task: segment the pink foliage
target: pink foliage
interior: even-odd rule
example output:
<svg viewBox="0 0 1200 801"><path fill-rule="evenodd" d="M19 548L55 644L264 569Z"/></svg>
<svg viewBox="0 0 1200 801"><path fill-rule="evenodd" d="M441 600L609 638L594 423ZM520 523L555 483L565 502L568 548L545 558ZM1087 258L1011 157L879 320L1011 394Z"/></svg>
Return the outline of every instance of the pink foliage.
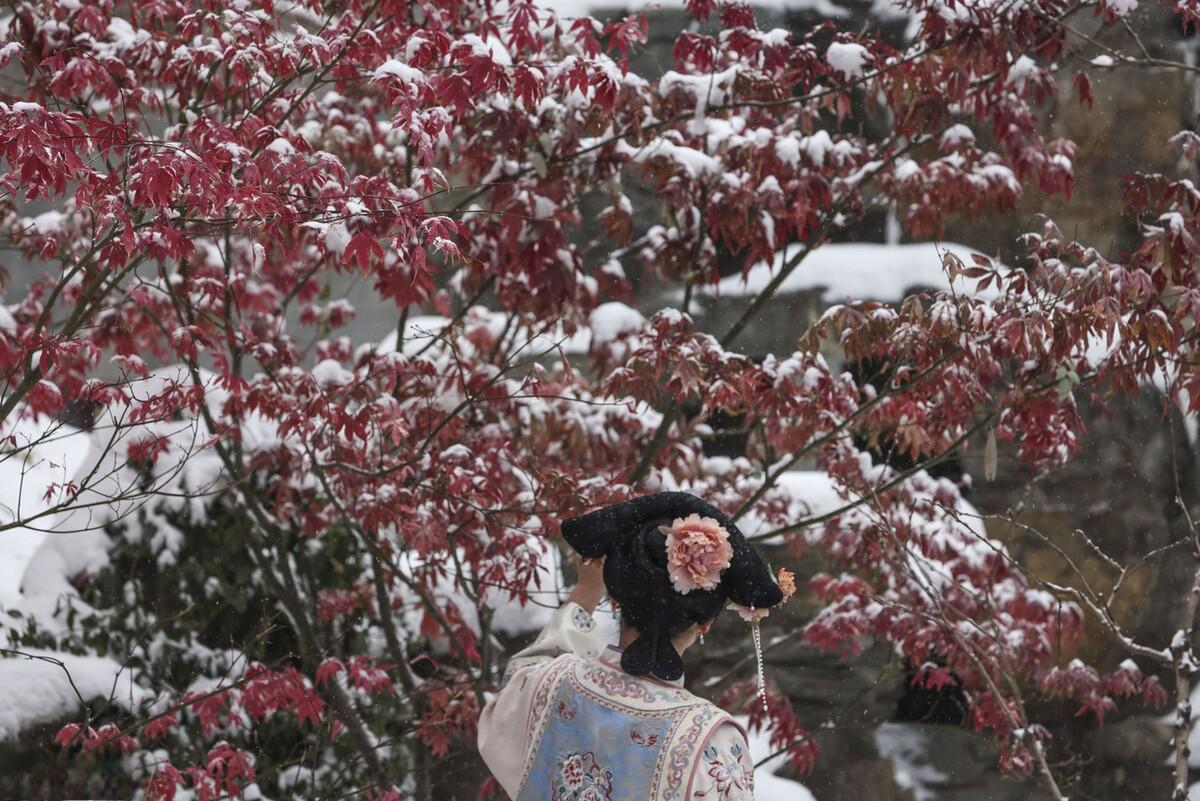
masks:
<svg viewBox="0 0 1200 801"><path fill-rule="evenodd" d="M284 610L300 651L294 664L256 665L213 692L174 692L174 711L153 716L141 734L166 746L181 727L195 727L208 756L183 769L166 762L146 778L148 796L169 800L185 783L200 801L238 795L256 779L255 757L220 738L283 717L310 731L349 732L369 765L374 736L353 706L389 703L413 720L406 744L442 757L470 737L497 658L486 615L497 599L525 604L548 581L543 540L562 517L666 483L757 515L796 551L819 550L833 567L809 582L823 606L804 631L809 643L851 654L872 636L895 644L926 688L960 687L975 726L997 733L1013 771L1033 769L1031 743L1049 736L1023 713L1004 677L1011 674L1102 718L1122 697L1164 702L1158 681L1124 667L1111 673L1058 658L1081 634L1085 610L1075 601L1041 589L968 516L957 485L878 464L858 442L888 441L914 461L931 460L990 430L1033 467L1052 469L1081 450L1080 393L1130 391L1164 373L1170 398L1200 410L1200 373L1188 366L1200 309L1200 195L1190 181L1133 173L1122 184L1127 209L1145 223L1139 247L1115 260L1065 237L1049 220L1024 238L1021 269L946 256L946 272L987 292L917 294L897 304L853 302L831 308L790 353L755 360L735 350L745 320L719 336L699 331L687 309L662 309L636 329L598 340L591 317L605 301L634 294L620 261L641 265L643 286L713 284L724 252L748 269L790 243L817 249L881 202L891 205L912 237L939 237L950 214L1012 211L1029 189L1070 197L1074 143L1043 137L1038 109L1057 91L1050 65L1063 55L1062 0L972 5L950 15L931 0L914 0L916 38L903 53L876 36L836 32L838 44L863 48L859 75L828 63L828 26L786 35L760 29L748 5L688 0L688 13L721 29L679 33L670 71L655 81L631 71L629 57L648 37L645 17L562 20L534 3L423 2L303 3L305 25L266 2L135 0L124 4L22 3L8 20L0 55L26 78L0 105L0 229L27 258L50 265L0 316L1 417L56 415L71 403L115 409L151 433L124 441L122 458L152 472L179 448L159 424L202 420L197 447L217 459L255 553L318 553L330 531L347 532L371 569L333 586L303 586L287 556L257 573ZM812 522L779 490L755 491L780 456L805 457L830 477L846 508ZM392 344L352 342L338 331L357 316L350 301L327 297L326 285L356 277L397 320ZM703 441L716 414L741 417L756 465L722 473L705 460ZM802 770L818 756L788 700L772 692L767 713L748 711ZM63 747L137 749L130 733L72 724L56 736ZM605 195L604 247L577 244L586 196ZM847 359L888 365L887 377L862 385L820 354L832 342ZM622 182L650 188L662 220L639 233ZM885 110L892 130L877 136L844 122L864 98ZM37 223L21 215L28 202L50 200L59 216ZM348 635L356 620L371 628L374 651ZM421 331L417 317L436 310L447 327ZM1200 144L1186 132L1174 144L1194 158ZM1075 91L1090 106L1092 86L1081 72ZM1185 27L1196 12L1176 4Z"/></svg>

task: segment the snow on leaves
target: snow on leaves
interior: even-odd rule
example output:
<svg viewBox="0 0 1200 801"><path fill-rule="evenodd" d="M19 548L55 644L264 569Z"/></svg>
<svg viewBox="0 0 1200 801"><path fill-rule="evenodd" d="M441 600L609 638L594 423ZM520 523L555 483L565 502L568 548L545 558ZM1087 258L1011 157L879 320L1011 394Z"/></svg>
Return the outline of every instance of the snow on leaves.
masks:
<svg viewBox="0 0 1200 801"><path fill-rule="evenodd" d="M142 777L151 797L236 795L266 775L238 737L258 727L291 725L294 739L348 765L345 782L391 786L393 775L374 753L382 740L407 757L447 754L469 736L503 648L496 632L518 633L555 594L554 520L645 489L641 476L743 505L795 549L818 549L836 566L811 582L824 605L805 632L820 647L854 650L869 635L895 642L926 687L960 686L976 724L1002 734L1011 767L1028 770L1039 731L994 684L1002 666L1100 716L1123 696L1161 701L1158 685L1132 671L1055 665L1055 644L1079 635L1083 609L1031 586L1005 550L985 535L954 485L880 464L868 454L883 448L921 464L990 430L1033 467L1051 468L1079 451L1078 395L1159 381L1184 409L1200 409L1200 377L1187 367L1200 308L1200 196L1190 182L1152 173L1127 177L1122 196L1143 230L1142 246L1117 262L1065 237L1049 222L1025 238L1021 268L946 259L947 271L976 282L976 292L916 294L895 305L851 301L830 310L797 346L758 360L737 352L738 331L701 332L685 308L642 315L604 303L633 295L624 265L642 264L639 290L660 280L690 289L719 279L730 255L747 269L792 243L804 246L772 279L878 206L890 206L912 237L938 236L949 214L1012 210L1030 187L1069 197L1076 154L1071 142L1045 139L1038 112L1057 90L1049 67L1063 56L1060 0L1010 4L916 0L914 38L902 51L869 33L761 30L747 5L688 0L688 12L715 25L677 35L670 68L654 81L631 70L629 57L648 36L645 17L559 19L536 3L400 2L298 7L282 17L269 1L186 5L138 0L130 4L23 4L4 25L0 60L26 77L0 107L0 230L25 257L48 268L0 311L1 418L95 412L121 422L120 459L139 481L184 474L164 497L204 491L186 514L237 514L239 553L278 611L288 657L250 668L237 686L184 690L135 732L82 725L59 733L63 746L126 749L162 764ZM341 331L356 311L328 288L352 276L394 315L394 332L382 342L353 342ZM818 519L766 478L806 459L830 478L841 507ZM773 696L762 724L802 768L816 753L785 699ZM738 418L749 433L745 455L719 464L703 452L719 416ZM590 196L610 198L600 220L611 241L579 243ZM193 631L179 641L213 674L225 647ZM662 211L648 227L636 218L627 184L653 191ZM192 424L204 468L177 466L184 425ZM86 496L88 480L55 482L53 496ZM138 679L166 688L150 656ZM1200 139L1186 131L1174 143L1193 158ZM819 355L832 344L859 375ZM857 118L861 111L891 120L886 132ZM1091 104L1092 88L1082 72L1075 91Z"/></svg>
<svg viewBox="0 0 1200 801"><path fill-rule="evenodd" d="M90 726L84 727L79 724L72 723L62 727L55 736L55 742L61 747L68 747L79 743L85 752L111 747L124 752L134 751L137 747L136 741L131 737L122 733L118 727L113 724L106 724L97 729Z"/></svg>

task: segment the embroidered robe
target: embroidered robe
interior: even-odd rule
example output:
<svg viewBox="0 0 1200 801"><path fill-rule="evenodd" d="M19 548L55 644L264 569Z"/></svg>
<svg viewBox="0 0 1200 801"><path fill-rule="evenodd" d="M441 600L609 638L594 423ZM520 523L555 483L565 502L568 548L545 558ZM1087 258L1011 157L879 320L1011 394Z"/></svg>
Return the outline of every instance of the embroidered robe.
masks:
<svg viewBox="0 0 1200 801"><path fill-rule="evenodd" d="M620 667L620 650L603 642L589 613L570 602L559 609L533 644L512 657L496 695L489 700L481 714L478 737L479 751L499 783L514 801L751 801L753 797L753 767L744 730L721 708L688 692L681 683L627 675Z"/></svg>

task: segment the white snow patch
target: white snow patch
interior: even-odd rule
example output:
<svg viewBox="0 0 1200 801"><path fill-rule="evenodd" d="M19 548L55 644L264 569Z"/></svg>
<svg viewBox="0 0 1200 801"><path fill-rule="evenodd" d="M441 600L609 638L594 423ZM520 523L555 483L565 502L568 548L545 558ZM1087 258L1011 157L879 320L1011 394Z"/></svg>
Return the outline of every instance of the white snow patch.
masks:
<svg viewBox="0 0 1200 801"><path fill-rule="evenodd" d="M775 483L775 488L790 500L793 522L830 513L846 505L847 500L840 495L832 479L826 472L819 470L792 470L781 473ZM773 530L776 526L763 519L751 508L738 525L749 538ZM762 545L780 545L785 539L782 535L763 540ZM755 480L754 485L755 489L761 486L761 481Z"/></svg>
<svg viewBox="0 0 1200 801"><path fill-rule="evenodd" d="M37 234L45 236L55 234L62 230L63 225L67 218L65 213L55 210L51 210L42 213L32 218L27 218L23 221L24 227L32 227Z"/></svg>
<svg viewBox="0 0 1200 801"><path fill-rule="evenodd" d="M884 723L877 728L875 734L876 745L881 756L893 762L894 778L898 787L911 791L914 801L933 801L937 796L936 787L950 778L929 763L930 745L926 733L917 725L894 723Z"/></svg>
<svg viewBox="0 0 1200 801"><path fill-rule="evenodd" d="M558 325L551 330L531 337L526 336L524 331L511 341L511 351L519 350L521 359L542 355L552 355L552 351L559 349L568 354L583 354L588 352L592 334L586 326L578 329L571 335L566 334L562 326ZM409 318L406 322L401 349L404 355L413 356L425 349L433 340L437 340L450 322L449 318L437 315L421 315ZM508 314L479 306L470 308L465 318L465 325L470 326L484 325L493 336L501 336L508 323ZM396 333L393 329L377 346L378 352L390 352L396 350ZM459 341L458 346L466 353L471 353L473 346L469 341ZM442 343L435 343L429 351L438 350Z"/></svg>
<svg viewBox="0 0 1200 801"><path fill-rule="evenodd" d="M775 148L776 156L783 162L795 167L799 165L801 153L805 155L818 167L823 167L830 155L838 156L839 147L834 142L828 132L824 129L815 131L810 136L800 136L793 134L781 138L776 141Z"/></svg>
<svg viewBox="0 0 1200 801"><path fill-rule="evenodd" d="M537 633L548 624L554 612L565 602L567 591L562 582L561 555L557 547L544 538L530 533L514 553L526 557L533 557L537 566L537 586L532 583L526 588L528 600L523 604L506 589L488 586L481 597L482 605L491 611L491 629L498 634L513 637ZM450 566L445 576L435 580L428 594L440 603L451 602L458 608L467 627L478 635L480 631L478 610L456 584L457 568ZM415 596L401 611L402 626L409 631L418 631L422 614L420 602ZM595 617L602 633L613 643L617 640L618 628L611 616L598 611ZM410 557L401 561L399 568L408 575L413 575L422 567L419 559ZM434 649L445 650L449 646L443 641L436 641Z"/></svg>
<svg viewBox="0 0 1200 801"><path fill-rule="evenodd" d="M640 331L646 323L644 316L637 310L623 303L610 301L595 308L590 315L590 323L592 330L592 346L603 345L611 342L623 334Z"/></svg>
<svg viewBox="0 0 1200 801"><path fill-rule="evenodd" d="M914 160L905 158L897 161L893 169L893 175L896 181L904 182L920 173L920 167ZM899 244L897 243L888 243L891 244Z"/></svg>
<svg viewBox="0 0 1200 801"><path fill-rule="evenodd" d="M128 20L118 17L114 17L110 20L107 31L112 45L120 54L151 39L150 31L138 28L136 31Z"/></svg>
<svg viewBox="0 0 1200 801"><path fill-rule="evenodd" d="M1200 724L1200 686L1193 687L1190 697L1191 714L1190 719L1191 724L1188 737L1188 746L1190 750L1188 761L1189 767L1194 770L1200 767ZM1175 726L1177 713L1173 707L1170 712L1158 718L1161 723L1167 726ZM1189 801L1200 801L1199 783L1193 785L1189 793ZM1164 764L1174 765L1174 758L1172 754ZM1198 793L1194 797L1193 793Z"/></svg>
<svg viewBox="0 0 1200 801"><path fill-rule="evenodd" d="M290 141L283 137L277 137L272 142L267 145L266 149L282 157L287 157L295 154L295 148Z"/></svg>
<svg viewBox="0 0 1200 801"><path fill-rule="evenodd" d="M415 83L423 78L423 71L392 58L376 69L373 76L376 81L389 77L395 78L406 84Z"/></svg>
<svg viewBox="0 0 1200 801"><path fill-rule="evenodd" d="M1138 5L1137 0L1104 0L1104 6L1109 10L1119 17L1125 17L1137 9Z"/></svg>
<svg viewBox="0 0 1200 801"><path fill-rule="evenodd" d="M946 129L941 138L941 146L944 150L964 145L973 145L975 141L975 136L972 130L965 125L960 123L952 126Z"/></svg>
<svg viewBox="0 0 1200 801"><path fill-rule="evenodd" d="M664 158L676 164L692 178L708 175L716 175L723 171L723 165L720 160L694 148L676 143L660 135L642 147L635 147L621 140L617 143L617 149L635 163L644 163L656 158Z"/></svg>
<svg viewBox="0 0 1200 801"><path fill-rule="evenodd" d="M135 705L148 695L148 691L132 683L131 675L113 660L105 657L83 656L54 652L26 650L30 654L57 659L63 666L42 660L17 656L0 659L0 740L15 739L25 728L42 723L49 723L75 715L80 709L79 698L71 686L72 680L85 701L99 697L112 700L129 710L131 697Z"/></svg>
<svg viewBox="0 0 1200 801"><path fill-rule="evenodd" d="M354 373L348 370L337 361L333 359L325 359L314 366L312 370L312 376L321 387L338 386L344 386L354 382Z"/></svg>
<svg viewBox="0 0 1200 801"><path fill-rule="evenodd" d="M851 16L851 12L846 8L828 0L785 0L781 5L788 11L810 11L818 16L830 18L846 18ZM751 3L763 7L768 7L773 4L767 2Z"/></svg>
<svg viewBox="0 0 1200 801"><path fill-rule="evenodd" d="M949 251L970 265L973 249L957 243L922 242L897 245L877 243L836 243L825 245L810 253L779 287L778 292L783 294L820 289L823 302L837 302L845 299L860 300L900 301L913 287L952 288L942 264L942 253ZM741 275L728 276L714 286L706 286L701 290L706 294L727 297L753 296L763 291L781 267L797 254L802 246L794 244L777 253L772 263L762 262L751 267L744 279ZM961 280L952 287L961 293L974 290L974 281ZM982 297L994 296L992 291L983 293Z"/></svg>
<svg viewBox="0 0 1200 801"><path fill-rule="evenodd" d="M1014 87L1019 91L1023 90L1027 82L1039 73L1039 68L1036 62L1032 59L1025 55L1021 55L1011 66L1009 69L1006 83Z"/></svg>
<svg viewBox="0 0 1200 801"><path fill-rule="evenodd" d="M7 524L27 520L27 524L0 531L0 608L10 608L19 601L22 575L49 531L54 530L62 517L60 513L46 514L50 509L64 500L56 490L48 500L46 494L51 485L61 486L85 473L93 460L91 439L86 433L44 418L38 422L24 417L2 433L16 438L16 453L6 446L0 456L0 523Z"/></svg>
<svg viewBox="0 0 1200 801"><path fill-rule="evenodd" d="M826 60L833 69L850 77L861 77L864 73L864 67L869 59L869 53L866 48L859 44L835 42L830 44L826 52Z"/></svg>
<svg viewBox="0 0 1200 801"><path fill-rule="evenodd" d="M737 78L740 67L736 64L720 72L696 74L686 74L671 70L664 73L659 82L659 93L665 96L675 89L683 89L695 97L700 109L706 108L709 104L721 104L725 102Z"/></svg>
<svg viewBox="0 0 1200 801"><path fill-rule="evenodd" d="M631 2L621 2L621 0L547 0L541 5L554 11L560 18L569 19L619 10L626 14L647 13L660 9L676 9L684 7L684 0L635 0ZM828 0L751 0L750 5L757 9L777 11L810 11L820 16L835 18L842 18L850 16L850 11Z"/></svg>
<svg viewBox="0 0 1200 801"><path fill-rule="evenodd" d="M339 221L329 225L325 230L324 243L327 250L332 253L339 254L343 254L351 239L351 235L344 221Z"/></svg>
<svg viewBox="0 0 1200 801"><path fill-rule="evenodd" d="M220 479L222 468L216 453L204 447L203 424L197 419L149 421L131 425L126 418L128 408L118 404L98 413L95 432L84 432L43 421L21 421L8 431L16 433L18 452L0 453L0 523L17 521L22 524L0 532L0 607L17 610L38 620L48 631L60 627L63 595L82 605L69 578L83 572L93 573L107 564L109 541L103 526L126 517L149 501L137 472L127 464L127 447L148 436L163 436L169 445L154 466L157 500L202 514L209 488ZM165 387L192 384L188 369L177 365L164 367L125 386L131 396L145 399L162 393ZM280 441L275 423L254 414L245 419L241 436L248 453L277 445ZM219 418L227 393L216 385L217 377L203 370L200 377L210 411ZM72 500L61 485L72 480L86 482ZM43 497L50 484L58 485L47 500ZM115 427L120 429L114 442L109 441ZM7 618L0 617L1 634ZM170 548L167 535L161 543Z"/></svg>
<svg viewBox="0 0 1200 801"><path fill-rule="evenodd" d="M538 632L546 625L559 605L560 593L558 587L561 574L560 551L547 541L531 536L528 541L528 547L537 549L545 571L542 582L542 589L530 588L530 600L524 605L511 598L509 592L490 586L482 598L485 606L492 610L492 627L498 633L513 636Z"/></svg>

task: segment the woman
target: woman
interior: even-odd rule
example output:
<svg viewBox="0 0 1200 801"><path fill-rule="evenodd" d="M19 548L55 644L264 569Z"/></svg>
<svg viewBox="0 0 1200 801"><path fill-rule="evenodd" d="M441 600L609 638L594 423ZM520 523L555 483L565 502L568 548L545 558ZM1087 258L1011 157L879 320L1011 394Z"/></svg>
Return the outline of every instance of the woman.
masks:
<svg viewBox="0 0 1200 801"><path fill-rule="evenodd" d="M478 741L481 754L501 786L517 801L746 801L753 798L753 766L743 729L723 710L683 689L681 655L703 635L729 600L757 627L757 621L786 597L765 564L729 518L702 500L686 493L670 492L645 496L563 522L563 535L581 557L578 584L533 644L512 657L498 691L481 712ZM622 613L619 645L606 647L590 615L606 592Z"/></svg>

